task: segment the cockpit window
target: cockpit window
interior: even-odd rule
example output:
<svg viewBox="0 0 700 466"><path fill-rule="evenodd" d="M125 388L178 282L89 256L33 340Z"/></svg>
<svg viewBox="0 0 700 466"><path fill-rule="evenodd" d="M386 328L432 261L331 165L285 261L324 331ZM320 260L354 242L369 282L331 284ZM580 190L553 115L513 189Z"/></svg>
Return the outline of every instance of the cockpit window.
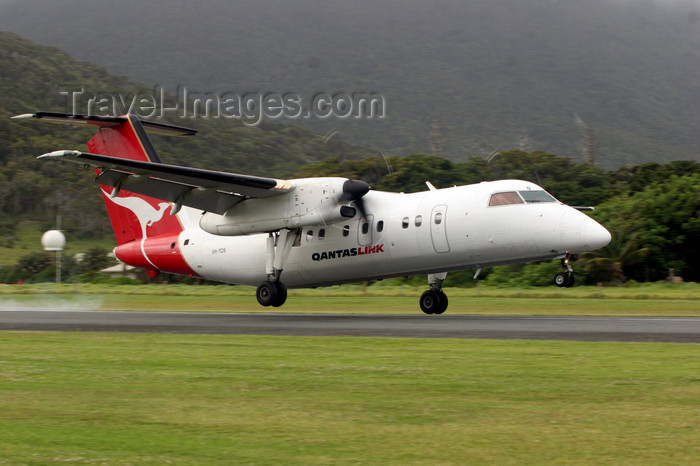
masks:
<svg viewBox="0 0 700 466"><path fill-rule="evenodd" d="M489 202L489 206L497 206L517 204L530 203L557 202L556 199L544 191L540 190L526 190L524 191L518 191L504 192L492 194Z"/></svg>
<svg viewBox="0 0 700 466"><path fill-rule="evenodd" d="M522 204L523 202L522 198L516 192L512 191L513 192L504 192L492 194L489 202L489 206L496 206L514 204Z"/></svg>
<svg viewBox="0 0 700 466"><path fill-rule="evenodd" d="M529 191L518 191L526 203L554 202L557 200L544 191L540 190L531 190Z"/></svg>

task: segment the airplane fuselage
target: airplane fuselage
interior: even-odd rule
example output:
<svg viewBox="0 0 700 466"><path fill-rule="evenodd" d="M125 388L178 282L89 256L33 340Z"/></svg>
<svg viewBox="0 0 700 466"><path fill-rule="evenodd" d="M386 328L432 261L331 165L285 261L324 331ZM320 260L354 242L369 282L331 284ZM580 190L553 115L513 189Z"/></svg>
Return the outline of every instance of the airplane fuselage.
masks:
<svg viewBox="0 0 700 466"><path fill-rule="evenodd" d="M364 197L367 215L364 219L359 215L339 222L303 228L300 239L292 249L283 271L284 284L291 288L323 286L342 283L479 268L489 266L550 260L599 248L610 241L610 234L595 221L577 210L553 200L494 205L493 196L511 193L544 193L541 187L525 181L505 180L408 194L371 191ZM147 238L143 248L152 267L164 272L189 273L211 280L255 286L265 279L266 249L267 234L228 237L209 234L197 226L203 212L184 207L180 213L185 229L176 236L165 238ZM119 259L132 265L149 267L141 260L130 260L133 256L121 245L115 252Z"/></svg>

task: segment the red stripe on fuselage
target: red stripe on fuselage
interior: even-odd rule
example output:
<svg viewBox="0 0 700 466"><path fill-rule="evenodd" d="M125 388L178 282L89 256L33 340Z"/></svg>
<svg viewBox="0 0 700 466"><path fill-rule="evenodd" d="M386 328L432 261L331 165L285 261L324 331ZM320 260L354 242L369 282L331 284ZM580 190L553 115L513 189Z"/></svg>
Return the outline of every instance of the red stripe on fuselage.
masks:
<svg viewBox="0 0 700 466"><path fill-rule="evenodd" d="M149 269L154 269L163 272L193 276L197 275L190 267L182 256L178 241L179 233L146 238L143 244L143 249L146 254L145 258L142 252L142 245L140 240L134 241L118 246L114 251L117 258L121 261L133 266Z"/></svg>

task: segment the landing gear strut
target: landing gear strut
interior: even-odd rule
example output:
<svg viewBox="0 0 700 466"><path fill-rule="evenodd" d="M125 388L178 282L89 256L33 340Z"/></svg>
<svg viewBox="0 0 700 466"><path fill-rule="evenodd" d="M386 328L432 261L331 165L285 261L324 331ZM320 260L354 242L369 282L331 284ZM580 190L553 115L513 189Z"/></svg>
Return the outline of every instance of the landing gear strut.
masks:
<svg viewBox="0 0 700 466"><path fill-rule="evenodd" d="M434 274L428 274L428 281L430 288L421 295L419 302L421 310L426 314L440 314L444 313L448 306L448 299L446 294L441 289L442 284L447 274L445 271L444 273Z"/></svg>
<svg viewBox="0 0 700 466"><path fill-rule="evenodd" d="M577 260L577 256L568 254L561 261L562 267L566 270L563 272L557 273L554 278L554 282L557 287L566 287L568 288L574 286L575 280L574 271L570 264L571 261Z"/></svg>
<svg viewBox="0 0 700 466"><path fill-rule="evenodd" d="M283 305L287 298L287 288L280 280L281 274L285 263L295 243L300 237L301 230L294 230L282 229L277 235L271 232L267 239L266 262L266 267L267 281L261 283L258 287L256 293L256 297L259 303L263 306L269 306L278 307Z"/></svg>

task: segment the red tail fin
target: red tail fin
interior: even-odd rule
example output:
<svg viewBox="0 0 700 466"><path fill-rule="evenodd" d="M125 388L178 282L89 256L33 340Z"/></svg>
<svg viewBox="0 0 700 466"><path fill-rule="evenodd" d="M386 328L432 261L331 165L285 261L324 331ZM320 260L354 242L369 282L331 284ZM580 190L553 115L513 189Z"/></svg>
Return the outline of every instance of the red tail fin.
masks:
<svg viewBox="0 0 700 466"><path fill-rule="evenodd" d="M178 245L179 237L183 229L177 215L168 215L172 210L171 204L148 196L138 194L122 189L100 185L118 244L114 254L121 260L132 265L156 271L163 270L172 273L191 275L196 274L183 258ZM88 142L89 152L113 157L148 162L161 162L148 137L144 128L157 133L169 135L194 135L196 130L147 121L140 121L135 115L127 115L120 117L110 117L70 114L51 112L38 112L33 114L24 114L13 117L19 119L37 119L74 125L83 124L99 127L98 133ZM131 179L139 179L135 176Z"/></svg>
<svg viewBox="0 0 700 466"><path fill-rule="evenodd" d="M171 204L150 197L121 190L116 197L111 198L112 188L100 185L118 246L141 238L181 232L183 228L177 217L170 214ZM161 162L140 120L135 115L126 115L119 124L101 126L98 132L87 144L90 152L114 157L151 162Z"/></svg>

